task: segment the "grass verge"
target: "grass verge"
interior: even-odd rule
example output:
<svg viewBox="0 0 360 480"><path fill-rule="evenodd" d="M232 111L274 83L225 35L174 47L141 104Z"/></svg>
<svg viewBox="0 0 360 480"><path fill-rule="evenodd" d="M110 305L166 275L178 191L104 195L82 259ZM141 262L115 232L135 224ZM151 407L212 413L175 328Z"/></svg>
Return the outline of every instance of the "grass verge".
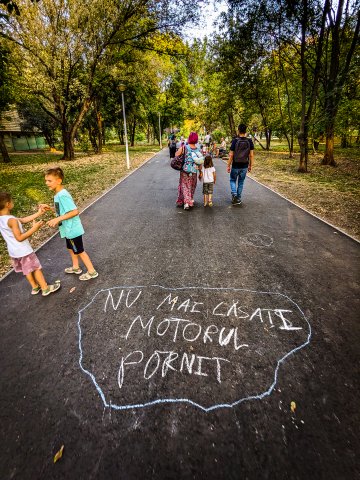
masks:
<svg viewBox="0 0 360 480"><path fill-rule="evenodd" d="M321 161L323 156L321 153L309 155L308 173L304 174L297 171L299 163L299 154L296 154L294 159L289 159L288 153L276 151L267 152L256 149L254 167L252 177L328 222L339 228L360 241L360 157L358 148L341 149L337 148L335 156L338 167L322 166Z"/></svg>

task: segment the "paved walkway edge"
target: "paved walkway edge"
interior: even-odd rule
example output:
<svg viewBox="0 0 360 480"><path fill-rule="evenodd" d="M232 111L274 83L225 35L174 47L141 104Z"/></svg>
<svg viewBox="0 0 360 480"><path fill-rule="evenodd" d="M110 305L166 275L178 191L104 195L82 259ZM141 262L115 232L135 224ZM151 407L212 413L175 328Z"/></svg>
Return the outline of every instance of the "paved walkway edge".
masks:
<svg viewBox="0 0 360 480"><path fill-rule="evenodd" d="M249 178L255 182L261 185L274 193L307 213L338 231L349 238L358 243L360 243L360 241L343 230L320 217L308 210L304 207L289 199L283 195L276 191L259 181L250 176L246 177Z"/></svg>

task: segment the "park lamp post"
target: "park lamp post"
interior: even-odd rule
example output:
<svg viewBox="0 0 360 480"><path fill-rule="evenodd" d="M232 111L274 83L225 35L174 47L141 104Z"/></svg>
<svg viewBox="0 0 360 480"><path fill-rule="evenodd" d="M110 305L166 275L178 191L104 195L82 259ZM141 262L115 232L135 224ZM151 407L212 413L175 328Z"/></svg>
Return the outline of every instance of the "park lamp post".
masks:
<svg viewBox="0 0 360 480"><path fill-rule="evenodd" d="M159 141L160 149L162 149L162 140L161 123L161 116L160 111L158 112L159 118Z"/></svg>
<svg viewBox="0 0 360 480"><path fill-rule="evenodd" d="M126 152L126 157L127 169L130 169L130 162L129 155L128 142L127 129L126 118L125 107L124 96L124 92L126 89L126 85L122 83L121 82L118 86L122 96L122 107L123 111L124 129L125 142Z"/></svg>

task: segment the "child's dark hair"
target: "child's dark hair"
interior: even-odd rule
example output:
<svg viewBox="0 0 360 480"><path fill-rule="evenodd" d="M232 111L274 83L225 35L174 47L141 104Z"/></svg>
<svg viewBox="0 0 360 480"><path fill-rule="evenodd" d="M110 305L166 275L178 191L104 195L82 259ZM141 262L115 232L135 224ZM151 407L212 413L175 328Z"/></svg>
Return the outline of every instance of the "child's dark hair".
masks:
<svg viewBox="0 0 360 480"><path fill-rule="evenodd" d="M204 164L204 168L208 168L213 167L213 165L212 156L210 155L206 155L205 157Z"/></svg>
<svg viewBox="0 0 360 480"><path fill-rule="evenodd" d="M6 204L7 203L11 201L12 199L11 195L8 192L2 191L0 193L0 210L4 209Z"/></svg>
<svg viewBox="0 0 360 480"><path fill-rule="evenodd" d="M55 177L59 178L62 180L64 180L64 175L63 170L59 167L53 167L46 170L45 175L51 175Z"/></svg>

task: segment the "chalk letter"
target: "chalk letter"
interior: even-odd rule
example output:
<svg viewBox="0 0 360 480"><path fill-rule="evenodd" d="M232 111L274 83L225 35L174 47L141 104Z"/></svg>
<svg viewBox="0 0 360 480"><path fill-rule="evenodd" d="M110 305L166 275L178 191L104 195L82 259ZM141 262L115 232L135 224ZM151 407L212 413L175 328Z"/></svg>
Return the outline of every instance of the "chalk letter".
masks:
<svg viewBox="0 0 360 480"><path fill-rule="evenodd" d="M203 305L203 303L201 302L194 302L193 307L192 305L191 313L201 313L201 311L197 310L195 310L195 306L198 305Z"/></svg>
<svg viewBox="0 0 360 480"><path fill-rule="evenodd" d="M236 318L237 316L237 311L236 307L238 302L236 301L235 303L233 302L232 306L229 308L226 316L229 317L231 313L232 309L233 311L233 313Z"/></svg>
<svg viewBox="0 0 360 480"><path fill-rule="evenodd" d="M220 332L219 337L219 342L220 346L225 346L229 343L234 332L234 328L231 328L227 336L223 339L223 334L226 329L223 327Z"/></svg>
<svg viewBox="0 0 360 480"><path fill-rule="evenodd" d="M124 378L124 366L127 365L137 364L142 362L144 356L142 351L133 351L124 358L125 357L122 357L118 373L118 385L121 390L123 384ZM133 355L135 354L140 354L140 359L136 361L127 361L127 359Z"/></svg>
<svg viewBox="0 0 360 480"><path fill-rule="evenodd" d="M122 290L118 301L115 307L114 302L113 296L111 291L109 289L108 294L105 304L104 309L105 314L107 311L107 305L110 298L112 304L113 310L117 310L121 301L124 291Z"/></svg>
<svg viewBox="0 0 360 480"><path fill-rule="evenodd" d="M162 370L162 377L165 377L169 368L175 371L177 370L170 364L178 358L178 353L171 351L172 352L167 352L168 354L163 363Z"/></svg>
<svg viewBox="0 0 360 480"><path fill-rule="evenodd" d="M218 308L219 306L220 308L220 304L221 305L225 302L220 302L213 310L213 315L221 316L225 316L225 314L217 313L215 313Z"/></svg>
<svg viewBox="0 0 360 480"><path fill-rule="evenodd" d="M191 358L189 362L188 354L186 353L184 353L182 359L180 368L180 372L183 372L184 364L186 360L186 367L188 371L188 373L192 374L192 370L195 358L195 354L191 354Z"/></svg>
<svg viewBox="0 0 360 480"><path fill-rule="evenodd" d="M144 378L146 379L150 379L156 372L159 366L160 362L160 356L158 351L155 351L151 356L145 366L144 373ZM154 357L158 358L157 359L157 363L156 366L151 374L147 377L146 374L148 367L153 358ZM166 353L168 353L167 351Z"/></svg>
<svg viewBox="0 0 360 480"><path fill-rule="evenodd" d="M162 320L158 325L157 330L157 334L160 336L164 336L167 331L170 325L170 320L166 318L167 319ZM167 323L167 324L163 332L161 334L159 330L159 329L163 323Z"/></svg>
<svg viewBox="0 0 360 480"><path fill-rule="evenodd" d="M300 330L303 328L301 327L293 327L291 321L287 319L283 316L283 312L288 312L292 313L293 312L289 310L275 309L274 311L275 315L276 315L281 318L282 322L283 322L283 326L280 326L279 329L286 330Z"/></svg>
<svg viewBox="0 0 360 480"><path fill-rule="evenodd" d="M204 332L203 341L205 344L208 339L210 343L214 340L210 337L210 334L214 334L218 333L219 330L217 326L215 325L209 325Z"/></svg>
<svg viewBox="0 0 360 480"><path fill-rule="evenodd" d="M198 363L198 369L194 374L201 376L207 376L209 375L201 371L202 361L203 360L210 360L212 359L208 357L198 356L197 355Z"/></svg>
<svg viewBox="0 0 360 480"><path fill-rule="evenodd" d="M140 296L142 292L140 289L140 291L134 300L129 304L129 295L131 294L131 290L129 290L127 294L126 301L126 307L129 308L137 301Z"/></svg>
<svg viewBox="0 0 360 480"><path fill-rule="evenodd" d="M133 321L129 328L129 329L125 337L126 341L134 324L139 320L142 328L145 330L147 327L148 329L148 336L150 336L150 331L152 323L155 317L151 317L147 324L145 326L143 323L140 315L138 315Z"/></svg>
<svg viewBox="0 0 360 480"><path fill-rule="evenodd" d="M217 364L217 379L218 383L221 383L221 373L220 362L221 360L226 362L230 363L230 361L226 359L218 357L213 357L213 360L216 360Z"/></svg>
<svg viewBox="0 0 360 480"><path fill-rule="evenodd" d="M158 305L157 309L159 309L167 300L167 302L169 305L172 304L171 308L171 312L172 311L175 305L178 300L178 299L177 295L173 300L171 294L167 295L164 300Z"/></svg>
<svg viewBox="0 0 360 480"><path fill-rule="evenodd" d="M182 308L184 308L184 310L186 313L190 305L190 299L188 299L186 300L180 305L179 306L177 309L178 311Z"/></svg>
<svg viewBox="0 0 360 480"><path fill-rule="evenodd" d="M200 335L201 334L202 326L196 323L189 323L184 327L183 332L183 336L184 340L191 342L196 341ZM199 330L196 336L193 338L192 339L188 338L185 337L185 331L187 328L192 326L193 325L194 325L199 328Z"/></svg>
<svg viewBox="0 0 360 480"><path fill-rule="evenodd" d="M257 308L251 316L250 318L250 322L255 316L258 316L262 324L263 322L261 310L261 308Z"/></svg>
<svg viewBox="0 0 360 480"><path fill-rule="evenodd" d="M236 351L240 349L241 348L250 346L247 344L241 344L239 345L237 344L238 340L238 327L235 328L234 341L234 347Z"/></svg>

